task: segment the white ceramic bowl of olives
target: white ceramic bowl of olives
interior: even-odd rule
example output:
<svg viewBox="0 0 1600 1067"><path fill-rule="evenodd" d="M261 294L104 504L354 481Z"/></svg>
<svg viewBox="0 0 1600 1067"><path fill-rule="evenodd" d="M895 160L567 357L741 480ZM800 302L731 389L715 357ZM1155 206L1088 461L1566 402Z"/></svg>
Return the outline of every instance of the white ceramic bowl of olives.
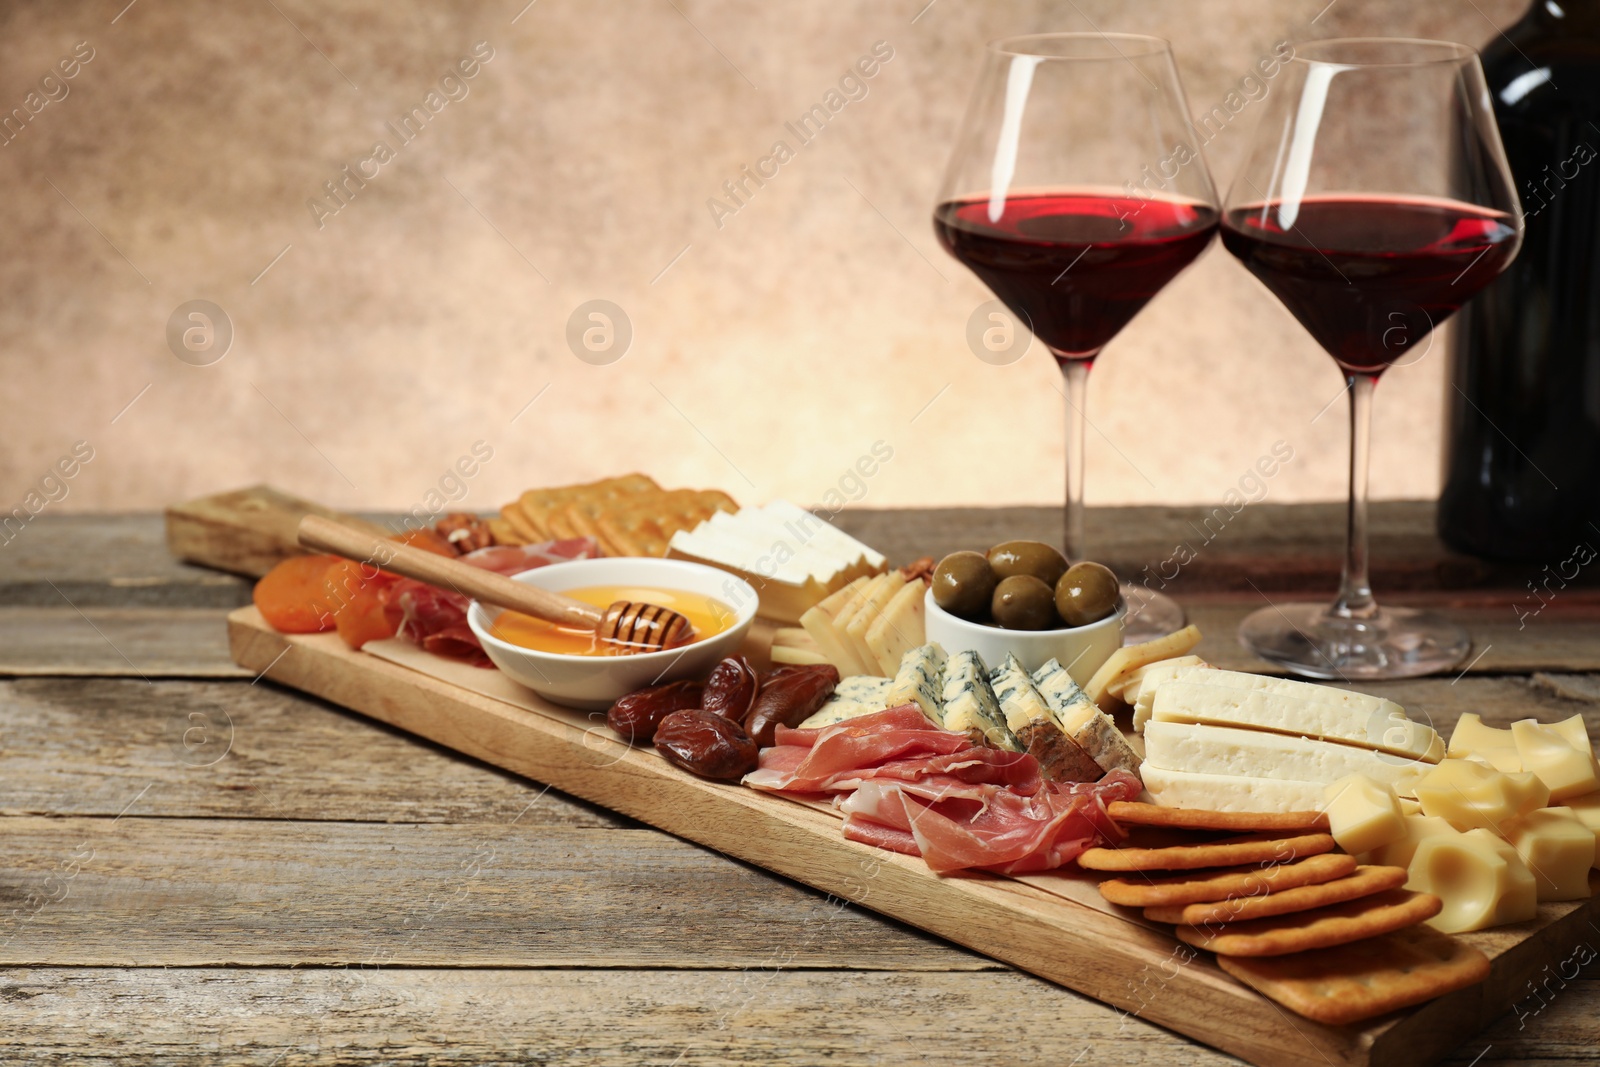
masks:
<svg viewBox="0 0 1600 1067"><path fill-rule="evenodd" d="M1007 654L1015 654L1026 670L1034 671L1053 658L1062 663L1076 681L1083 685L1121 644L1126 604L1121 600L1115 575L1101 564L1084 561L1070 565L1057 549L1038 541L1010 541L995 546L986 553L967 551L949 554L938 564L925 599L926 638L939 644L948 652L975 650L991 667L1003 662Z"/></svg>

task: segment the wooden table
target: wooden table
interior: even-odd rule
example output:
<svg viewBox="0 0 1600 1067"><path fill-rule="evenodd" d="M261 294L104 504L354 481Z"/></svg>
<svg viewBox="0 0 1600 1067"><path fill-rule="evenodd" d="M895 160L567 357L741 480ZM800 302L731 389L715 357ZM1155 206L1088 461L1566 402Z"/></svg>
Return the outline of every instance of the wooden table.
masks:
<svg viewBox="0 0 1600 1067"><path fill-rule="evenodd" d="M158 516L45 516L0 549L0 996L0 1063L21 1063L657 1063L1215 1064L1235 1061L1157 1027L914 930L245 674L227 659L222 616L249 599L247 581L170 560ZM1514 605L1540 567L1492 567L1448 553L1433 539L1428 506L1396 503L1375 508L1376 585L1457 614L1479 639L1463 675L1373 686L1446 732L1466 709L1495 723L1584 713L1600 735L1600 595L1593 586L1562 589L1520 627ZM1108 509L1091 513L1090 537L1103 559L1129 574L1168 557L1180 537L1202 549L1171 586L1208 633L1202 652L1221 665L1250 666L1232 635L1242 613L1293 590L1330 593L1337 566L1338 508L1255 505L1204 544L1200 509ZM1600 963L1567 980L1552 973L1540 991L1458 1049L1449 1063L1595 1063L1600 1039ZM1056 537L1060 517L1048 509L858 512L840 522L899 560L1019 536Z"/></svg>

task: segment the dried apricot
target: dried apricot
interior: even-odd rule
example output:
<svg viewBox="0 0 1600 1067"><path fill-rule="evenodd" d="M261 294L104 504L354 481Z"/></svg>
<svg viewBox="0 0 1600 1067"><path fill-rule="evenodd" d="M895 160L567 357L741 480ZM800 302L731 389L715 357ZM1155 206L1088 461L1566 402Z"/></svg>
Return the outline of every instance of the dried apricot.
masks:
<svg viewBox="0 0 1600 1067"><path fill-rule="evenodd" d="M283 560L257 582L252 595L254 603L268 623L282 633L311 633L334 629L335 613L339 605L326 581L330 568L343 561L338 557L327 555L302 555Z"/></svg>

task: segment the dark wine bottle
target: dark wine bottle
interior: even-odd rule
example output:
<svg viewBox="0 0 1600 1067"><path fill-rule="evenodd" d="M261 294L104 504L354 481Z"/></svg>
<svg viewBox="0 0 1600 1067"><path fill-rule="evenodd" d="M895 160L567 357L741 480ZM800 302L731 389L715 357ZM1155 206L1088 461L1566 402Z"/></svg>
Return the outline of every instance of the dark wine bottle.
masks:
<svg viewBox="0 0 1600 1067"><path fill-rule="evenodd" d="M1600 545L1600 0L1537 0L1522 19L1484 47L1482 58L1497 120L1526 218L1526 236L1517 260L1459 312L1446 397L1445 472L1438 518L1440 536L1460 550L1497 559L1542 562L1565 558L1581 543Z"/></svg>

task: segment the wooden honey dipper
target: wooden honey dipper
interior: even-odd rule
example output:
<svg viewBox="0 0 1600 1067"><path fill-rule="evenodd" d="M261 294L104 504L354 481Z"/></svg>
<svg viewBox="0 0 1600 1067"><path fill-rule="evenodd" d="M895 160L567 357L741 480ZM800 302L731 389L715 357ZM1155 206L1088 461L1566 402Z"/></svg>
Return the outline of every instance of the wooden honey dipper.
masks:
<svg viewBox="0 0 1600 1067"><path fill-rule="evenodd" d="M530 615L561 626L593 630L598 640L625 653L644 653L674 648L694 639L694 627L684 615L660 606L620 600L602 609L578 600L515 581L510 578L392 540L314 514L303 517L297 530L300 545L374 566L439 587L450 589L482 602Z"/></svg>

